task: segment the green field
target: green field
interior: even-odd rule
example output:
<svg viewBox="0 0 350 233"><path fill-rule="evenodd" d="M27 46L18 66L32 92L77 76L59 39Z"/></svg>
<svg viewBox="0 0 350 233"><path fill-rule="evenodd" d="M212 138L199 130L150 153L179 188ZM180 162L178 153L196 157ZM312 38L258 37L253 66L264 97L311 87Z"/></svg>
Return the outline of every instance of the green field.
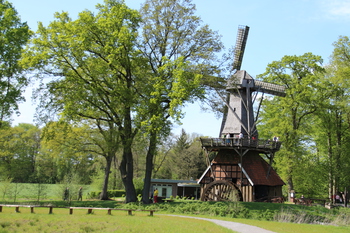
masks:
<svg viewBox="0 0 350 233"><path fill-rule="evenodd" d="M42 207L34 209L34 213L30 213L30 208L20 207L20 213L16 213L14 207L3 207L3 211L0 214L0 232L95 232L196 232L233 232L213 223L202 220L181 218L166 215L166 211L162 213L156 212L152 218L148 212L138 211L134 211L133 216L129 216L126 211L113 210L111 215L107 215L107 210L94 210L92 214L87 214L87 210L75 210L71 216L68 208L53 208L53 214L48 214L49 209ZM237 219L218 217L214 217L217 219L238 222L256 226L276 232L283 233L330 233L345 233L350 231L350 227L343 227L287 223L282 223L270 221L262 221L247 219ZM214 218L211 216L200 215L199 217L210 218Z"/></svg>
<svg viewBox="0 0 350 233"><path fill-rule="evenodd" d="M104 201L89 199L87 194L93 190L88 186L84 186L83 201L75 201L73 197L71 201L63 201L62 196L65 185L45 185L40 188L34 184L17 184L17 190L15 198L11 192L0 197L0 204L53 206L53 214L49 214L49 207L34 207L34 213L30 213L30 208L20 207L20 212L16 213L14 207L4 207L0 215L0 232L120 232L232 232L213 223L201 220L171 217L166 214L196 216L204 218L212 218L243 223L260 227L276 232L285 233L326 233L330 232L339 233L350 232L350 208L336 208L329 210L321 206L315 206L309 207L291 204L253 203L204 202L187 200L175 200L171 202L146 205L135 203L123 204L123 198L114 198L108 201ZM87 214L87 209L79 210L75 209L73 214L69 215L69 207L83 207L114 208L140 210L152 209L157 210L152 218L147 211L133 211L133 216L128 216L127 211L113 210L111 215L107 215L107 210L94 210L92 214ZM79 185L70 186L70 190L78 190ZM306 224L302 222L310 222L318 224ZM276 219L279 214L282 218ZM326 223L322 225L317 223Z"/></svg>
<svg viewBox="0 0 350 233"><path fill-rule="evenodd" d="M175 232L210 232L223 233L232 232L225 228L219 226L213 223L201 220L179 218L161 215L156 215L151 217L145 212L137 212L132 216L128 216L126 211L113 211L111 215L107 215L105 210L94 210L93 213L88 215L86 210L74 210L73 214L69 216L69 209L57 208L53 209L53 214L48 214L48 208L35 208L35 213L31 214L29 208L20 208L21 213L15 213L13 208L4 207L2 213L0 213L0 232L89 232Z"/></svg>

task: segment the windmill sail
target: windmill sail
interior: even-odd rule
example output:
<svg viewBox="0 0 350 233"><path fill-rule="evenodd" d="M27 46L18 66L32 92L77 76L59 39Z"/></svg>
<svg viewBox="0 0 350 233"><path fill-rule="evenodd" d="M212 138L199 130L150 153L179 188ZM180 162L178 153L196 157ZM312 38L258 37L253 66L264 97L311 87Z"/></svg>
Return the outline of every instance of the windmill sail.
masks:
<svg viewBox="0 0 350 233"><path fill-rule="evenodd" d="M236 44L234 54L233 70L240 70L242 62L246 44L248 36L249 31L249 27L240 25L238 29L237 39L236 40Z"/></svg>
<svg viewBox="0 0 350 233"><path fill-rule="evenodd" d="M257 91L265 93L270 94L277 96L285 97L286 96L285 87L280 85L269 83L261 81L255 81L255 86Z"/></svg>

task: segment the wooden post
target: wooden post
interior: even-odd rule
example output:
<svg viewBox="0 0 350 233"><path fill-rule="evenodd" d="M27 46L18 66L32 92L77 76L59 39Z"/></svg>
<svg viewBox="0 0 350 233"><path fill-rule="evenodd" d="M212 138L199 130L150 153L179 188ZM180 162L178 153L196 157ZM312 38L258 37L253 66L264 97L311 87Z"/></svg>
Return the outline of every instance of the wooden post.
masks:
<svg viewBox="0 0 350 233"><path fill-rule="evenodd" d="M53 207L51 205L49 208L49 214L52 214L53 212Z"/></svg>
<svg viewBox="0 0 350 233"><path fill-rule="evenodd" d="M153 210L150 210L150 216L153 216Z"/></svg>
<svg viewBox="0 0 350 233"><path fill-rule="evenodd" d="M111 215L111 209L108 209L108 215Z"/></svg>
<svg viewBox="0 0 350 233"><path fill-rule="evenodd" d="M0 206L0 212L2 212L2 207L4 206Z"/></svg>
<svg viewBox="0 0 350 233"><path fill-rule="evenodd" d="M16 208L15 211L15 212L19 213L20 211L19 210L19 206L14 207Z"/></svg>
<svg viewBox="0 0 350 233"><path fill-rule="evenodd" d="M132 215L132 210L129 209L128 211L128 215Z"/></svg>
<svg viewBox="0 0 350 233"><path fill-rule="evenodd" d="M72 215L73 213L73 209L71 207L70 210L69 214Z"/></svg>
<svg viewBox="0 0 350 233"><path fill-rule="evenodd" d="M88 214L91 214L92 213L92 209L88 209Z"/></svg>
<svg viewBox="0 0 350 233"><path fill-rule="evenodd" d="M32 206L30 206L31 213L34 213L34 207Z"/></svg>

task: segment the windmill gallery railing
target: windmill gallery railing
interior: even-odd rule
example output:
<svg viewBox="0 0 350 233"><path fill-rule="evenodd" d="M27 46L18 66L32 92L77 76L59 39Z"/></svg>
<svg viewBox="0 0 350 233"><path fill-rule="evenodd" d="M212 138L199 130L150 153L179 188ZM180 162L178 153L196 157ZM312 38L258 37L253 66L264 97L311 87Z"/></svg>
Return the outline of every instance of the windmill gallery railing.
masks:
<svg viewBox="0 0 350 233"><path fill-rule="evenodd" d="M261 139L235 138L200 138L202 146L206 148L210 147L214 148L233 147L239 147L255 149L260 150L270 150L277 151L280 149L282 142L278 141L274 141Z"/></svg>

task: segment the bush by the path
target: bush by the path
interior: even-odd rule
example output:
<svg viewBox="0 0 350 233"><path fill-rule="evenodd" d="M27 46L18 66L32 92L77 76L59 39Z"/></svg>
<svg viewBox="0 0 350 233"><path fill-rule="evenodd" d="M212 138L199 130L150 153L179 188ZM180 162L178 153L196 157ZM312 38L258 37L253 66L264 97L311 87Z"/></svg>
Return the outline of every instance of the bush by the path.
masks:
<svg viewBox="0 0 350 233"><path fill-rule="evenodd" d="M350 225L350 209L341 207L329 210L321 206L310 206L312 207L290 204L265 203L230 202L212 202L190 201L175 201L173 202L144 205L139 203L133 203L123 204L124 208L139 209L154 209L158 211L163 211L168 213L183 214L200 215L215 216L235 218L240 218L271 221L301 223L316 224L328 224L342 226L346 226ZM115 205L120 209L122 204Z"/></svg>

